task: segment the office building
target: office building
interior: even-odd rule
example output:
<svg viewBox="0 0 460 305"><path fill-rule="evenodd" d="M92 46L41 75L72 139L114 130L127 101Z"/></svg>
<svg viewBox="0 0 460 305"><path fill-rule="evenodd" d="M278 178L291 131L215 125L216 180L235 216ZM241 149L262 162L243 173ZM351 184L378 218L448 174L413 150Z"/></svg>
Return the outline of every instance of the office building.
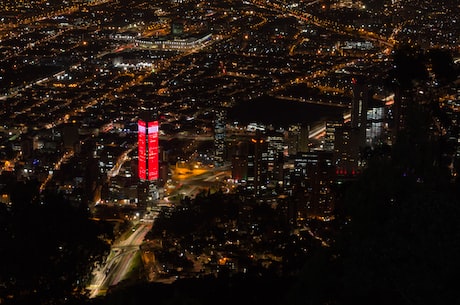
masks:
<svg viewBox="0 0 460 305"><path fill-rule="evenodd" d="M333 163L333 152L327 151L315 151L313 152L298 153L294 160L294 170L292 180L295 185L306 191L303 197L304 202L298 206L299 211L305 210L308 217L327 217L331 216L334 206L334 199L333 186L335 182L335 167Z"/></svg>
<svg viewBox="0 0 460 305"><path fill-rule="evenodd" d="M158 199L158 191L156 183L159 177L159 153L158 148L159 142L158 138L159 130L159 122L156 107L150 103L145 103L141 108L138 121L138 170L139 186L138 191L139 203L142 205L152 205L154 200Z"/></svg>
<svg viewBox="0 0 460 305"><path fill-rule="evenodd" d="M359 132L359 146L364 146L365 144L366 131L367 119L367 113L369 98L369 87L368 85L361 76L356 76L352 78L353 97L352 101L351 118L351 128Z"/></svg>
<svg viewBox="0 0 460 305"><path fill-rule="evenodd" d="M214 144L215 148L214 157L214 162L216 166L222 166L224 162L225 142L225 126L226 118L224 109L219 109L215 111L214 130Z"/></svg>

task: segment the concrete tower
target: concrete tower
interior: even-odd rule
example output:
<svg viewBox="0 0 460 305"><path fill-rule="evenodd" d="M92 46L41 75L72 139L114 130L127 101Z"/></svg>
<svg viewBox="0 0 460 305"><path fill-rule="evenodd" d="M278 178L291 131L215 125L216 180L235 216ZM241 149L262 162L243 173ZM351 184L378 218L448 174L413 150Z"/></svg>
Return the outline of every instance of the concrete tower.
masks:
<svg viewBox="0 0 460 305"><path fill-rule="evenodd" d="M159 157L158 144L159 124L157 110L154 104L145 102L141 107L138 122L138 167L139 187L138 192L139 204L148 206L152 205L155 200L158 199L158 191L156 183L159 177Z"/></svg>

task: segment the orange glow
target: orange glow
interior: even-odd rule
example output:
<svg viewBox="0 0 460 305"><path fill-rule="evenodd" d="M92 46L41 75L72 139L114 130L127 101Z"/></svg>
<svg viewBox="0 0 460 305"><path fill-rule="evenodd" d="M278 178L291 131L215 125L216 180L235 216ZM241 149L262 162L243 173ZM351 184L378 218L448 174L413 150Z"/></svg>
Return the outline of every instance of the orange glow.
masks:
<svg viewBox="0 0 460 305"><path fill-rule="evenodd" d="M229 259L226 257L222 257L224 258L220 258L218 262L219 265L225 265L226 263Z"/></svg>

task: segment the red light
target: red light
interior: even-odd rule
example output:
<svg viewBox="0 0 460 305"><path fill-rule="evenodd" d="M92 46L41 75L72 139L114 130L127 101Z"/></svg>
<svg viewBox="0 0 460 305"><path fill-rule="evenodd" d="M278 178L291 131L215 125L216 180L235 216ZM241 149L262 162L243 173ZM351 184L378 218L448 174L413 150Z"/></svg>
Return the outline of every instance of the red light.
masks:
<svg viewBox="0 0 460 305"><path fill-rule="evenodd" d="M158 121L148 123L148 180L154 180L158 179L158 128L159 126Z"/></svg>
<svg viewBox="0 0 460 305"><path fill-rule="evenodd" d="M138 124L138 174L140 179L146 179L146 122L139 119Z"/></svg>

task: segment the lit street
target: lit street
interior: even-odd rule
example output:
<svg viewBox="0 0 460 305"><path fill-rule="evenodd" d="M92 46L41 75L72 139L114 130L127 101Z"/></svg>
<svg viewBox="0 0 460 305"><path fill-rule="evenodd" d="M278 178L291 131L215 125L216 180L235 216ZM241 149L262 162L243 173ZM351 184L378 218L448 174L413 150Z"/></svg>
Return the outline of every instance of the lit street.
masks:
<svg viewBox="0 0 460 305"><path fill-rule="evenodd" d="M91 298L104 295L109 287L117 284L124 279L129 272L132 271L132 266L133 260L138 253L139 247L142 243L145 235L152 227L152 222L138 222L133 228L132 234L123 235L121 239L117 241L112 245L111 252L104 264L93 271L93 279L87 289Z"/></svg>

